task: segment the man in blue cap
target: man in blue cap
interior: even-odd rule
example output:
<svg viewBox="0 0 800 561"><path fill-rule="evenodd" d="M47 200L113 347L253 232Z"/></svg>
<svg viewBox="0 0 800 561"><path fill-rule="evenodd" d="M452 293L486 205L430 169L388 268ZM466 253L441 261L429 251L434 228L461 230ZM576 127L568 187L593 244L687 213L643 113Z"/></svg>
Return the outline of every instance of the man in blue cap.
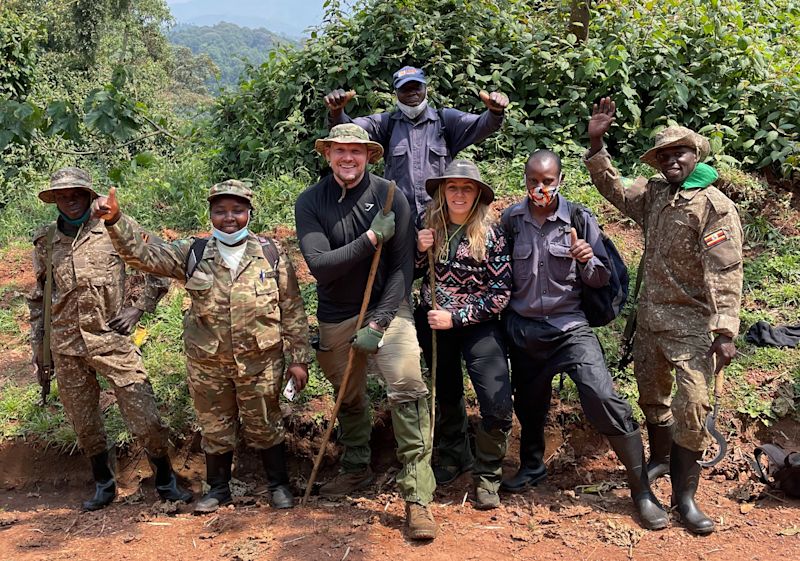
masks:
<svg viewBox="0 0 800 561"><path fill-rule="evenodd" d="M501 92L480 92L480 98L488 109L479 116L451 108L433 109L427 104L427 82L423 70L412 66L405 66L393 74L393 85L397 99L397 110L363 117L351 118L344 111L345 106L355 96L355 92L336 89L323 98L329 110L329 126L352 122L364 128L372 141L380 143L384 149L385 168L384 175L388 180L394 180L406 196L414 214L421 213L430 199L425 189L426 178L440 176L446 167L460 151L469 146L482 141L500 128L509 99Z"/></svg>

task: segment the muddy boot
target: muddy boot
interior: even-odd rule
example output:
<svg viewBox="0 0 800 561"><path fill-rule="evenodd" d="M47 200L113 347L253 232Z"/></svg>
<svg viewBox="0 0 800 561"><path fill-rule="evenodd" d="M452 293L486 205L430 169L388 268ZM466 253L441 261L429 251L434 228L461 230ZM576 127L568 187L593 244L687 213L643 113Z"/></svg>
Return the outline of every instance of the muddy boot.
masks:
<svg viewBox="0 0 800 561"><path fill-rule="evenodd" d="M215 512L219 507L230 503L232 499L229 484L231 477L233 451L222 454L212 454L206 453L206 467L207 473L206 480L210 488L209 492L204 495L196 504L194 510L194 514L203 514Z"/></svg>
<svg viewBox="0 0 800 561"><path fill-rule="evenodd" d="M672 445L674 426L674 421L664 424L654 424L647 422L646 424L649 437L650 455L647 465L648 478L650 482L669 473L670 465L670 452Z"/></svg>
<svg viewBox="0 0 800 561"><path fill-rule="evenodd" d="M95 511L103 508L112 503L116 495L116 486L113 472L109 464L109 454L107 450L90 457L92 471L96 486L95 493L91 499L83 502L83 509L87 511Z"/></svg>
<svg viewBox="0 0 800 561"><path fill-rule="evenodd" d="M502 461L506 453L508 437L508 431L497 428L486 430L481 421L476 429L476 452L477 460L474 472L476 491L476 508L483 510L493 509L499 507L500 503L499 491L502 473Z"/></svg>
<svg viewBox="0 0 800 561"><path fill-rule="evenodd" d="M365 469L355 472L341 472L328 482L320 487L319 494L325 497L336 498L350 495L357 491L367 488L374 482L375 476L369 465Z"/></svg>
<svg viewBox="0 0 800 561"><path fill-rule="evenodd" d="M171 465L169 457L166 455L162 457L149 457L155 473L155 484L157 492L161 499L167 501L181 501L187 503L191 501L193 497L192 493L178 485L176 477Z"/></svg>
<svg viewBox="0 0 800 561"><path fill-rule="evenodd" d="M689 531L698 534L708 534L713 532L715 528L714 522L700 510L694 499L698 486L701 468L697 461L702 459L702 451L692 451L673 443L670 460L670 472L672 483L672 506L676 509L681 521Z"/></svg>
<svg viewBox="0 0 800 561"><path fill-rule="evenodd" d="M285 442L280 443L268 449L261 450L261 456L268 480L268 487L270 491L270 506L277 509L286 509L293 508L294 504L294 498L289 486L289 478L287 470L285 448Z"/></svg>
<svg viewBox="0 0 800 561"><path fill-rule="evenodd" d="M439 400L439 409L436 421L435 435L438 440L437 453L437 464L432 467L437 486L444 486L453 482L462 474L473 469L474 459L470 449L468 437L468 419L466 413L465 404L463 398L456 403L444 403Z"/></svg>
<svg viewBox="0 0 800 561"><path fill-rule="evenodd" d="M435 538L437 533L437 526L432 514L428 506L412 502L406 502L406 518L407 534L409 538L413 540L431 540Z"/></svg>
<svg viewBox="0 0 800 561"><path fill-rule="evenodd" d="M638 428L633 432L625 435L607 436L609 442L620 460L626 468L628 483L631 492L631 496L643 527L650 530L659 530L667 527L669 520L666 512L651 491L645 466L644 453L640 429Z"/></svg>

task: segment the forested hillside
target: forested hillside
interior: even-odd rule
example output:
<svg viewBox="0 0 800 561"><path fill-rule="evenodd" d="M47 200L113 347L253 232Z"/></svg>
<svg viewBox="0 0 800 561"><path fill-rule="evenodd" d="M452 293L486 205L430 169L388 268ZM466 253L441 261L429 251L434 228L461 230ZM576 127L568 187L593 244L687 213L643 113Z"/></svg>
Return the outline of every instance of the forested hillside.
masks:
<svg viewBox="0 0 800 561"><path fill-rule="evenodd" d="M268 58L270 51L281 45L288 45L294 42L262 28L252 29L225 22L221 22L212 26L178 25L167 31L167 39L173 44L189 48L194 55L207 55L217 67L217 73L206 81L206 85L215 91L225 87L236 86L247 65L258 66Z"/></svg>

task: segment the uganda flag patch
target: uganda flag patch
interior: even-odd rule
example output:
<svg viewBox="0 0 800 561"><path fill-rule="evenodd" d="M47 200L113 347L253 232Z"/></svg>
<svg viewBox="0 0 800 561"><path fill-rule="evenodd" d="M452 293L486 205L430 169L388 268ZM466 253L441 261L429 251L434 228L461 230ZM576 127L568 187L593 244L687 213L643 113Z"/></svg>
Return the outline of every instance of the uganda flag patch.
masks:
<svg viewBox="0 0 800 561"><path fill-rule="evenodd" d="M707 248L713 247L729 239L728 235L722 228L707 235L703 239L705 244Z"/></svg>

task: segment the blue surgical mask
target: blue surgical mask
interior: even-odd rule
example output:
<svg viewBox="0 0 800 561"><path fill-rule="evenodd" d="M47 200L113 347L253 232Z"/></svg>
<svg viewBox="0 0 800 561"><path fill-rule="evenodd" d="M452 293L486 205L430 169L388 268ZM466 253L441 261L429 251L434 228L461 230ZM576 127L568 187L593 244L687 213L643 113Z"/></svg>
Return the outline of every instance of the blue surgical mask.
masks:
<svg viewBox="0 0 800 561"><path fill-rule="evenodd" d="M248 212L248 221L246 226L235 232L229 234L212 227L212 236L220 242L228 246L235 246L247 237L249 233L248 227L251 216L250 212Z"/></svg>

